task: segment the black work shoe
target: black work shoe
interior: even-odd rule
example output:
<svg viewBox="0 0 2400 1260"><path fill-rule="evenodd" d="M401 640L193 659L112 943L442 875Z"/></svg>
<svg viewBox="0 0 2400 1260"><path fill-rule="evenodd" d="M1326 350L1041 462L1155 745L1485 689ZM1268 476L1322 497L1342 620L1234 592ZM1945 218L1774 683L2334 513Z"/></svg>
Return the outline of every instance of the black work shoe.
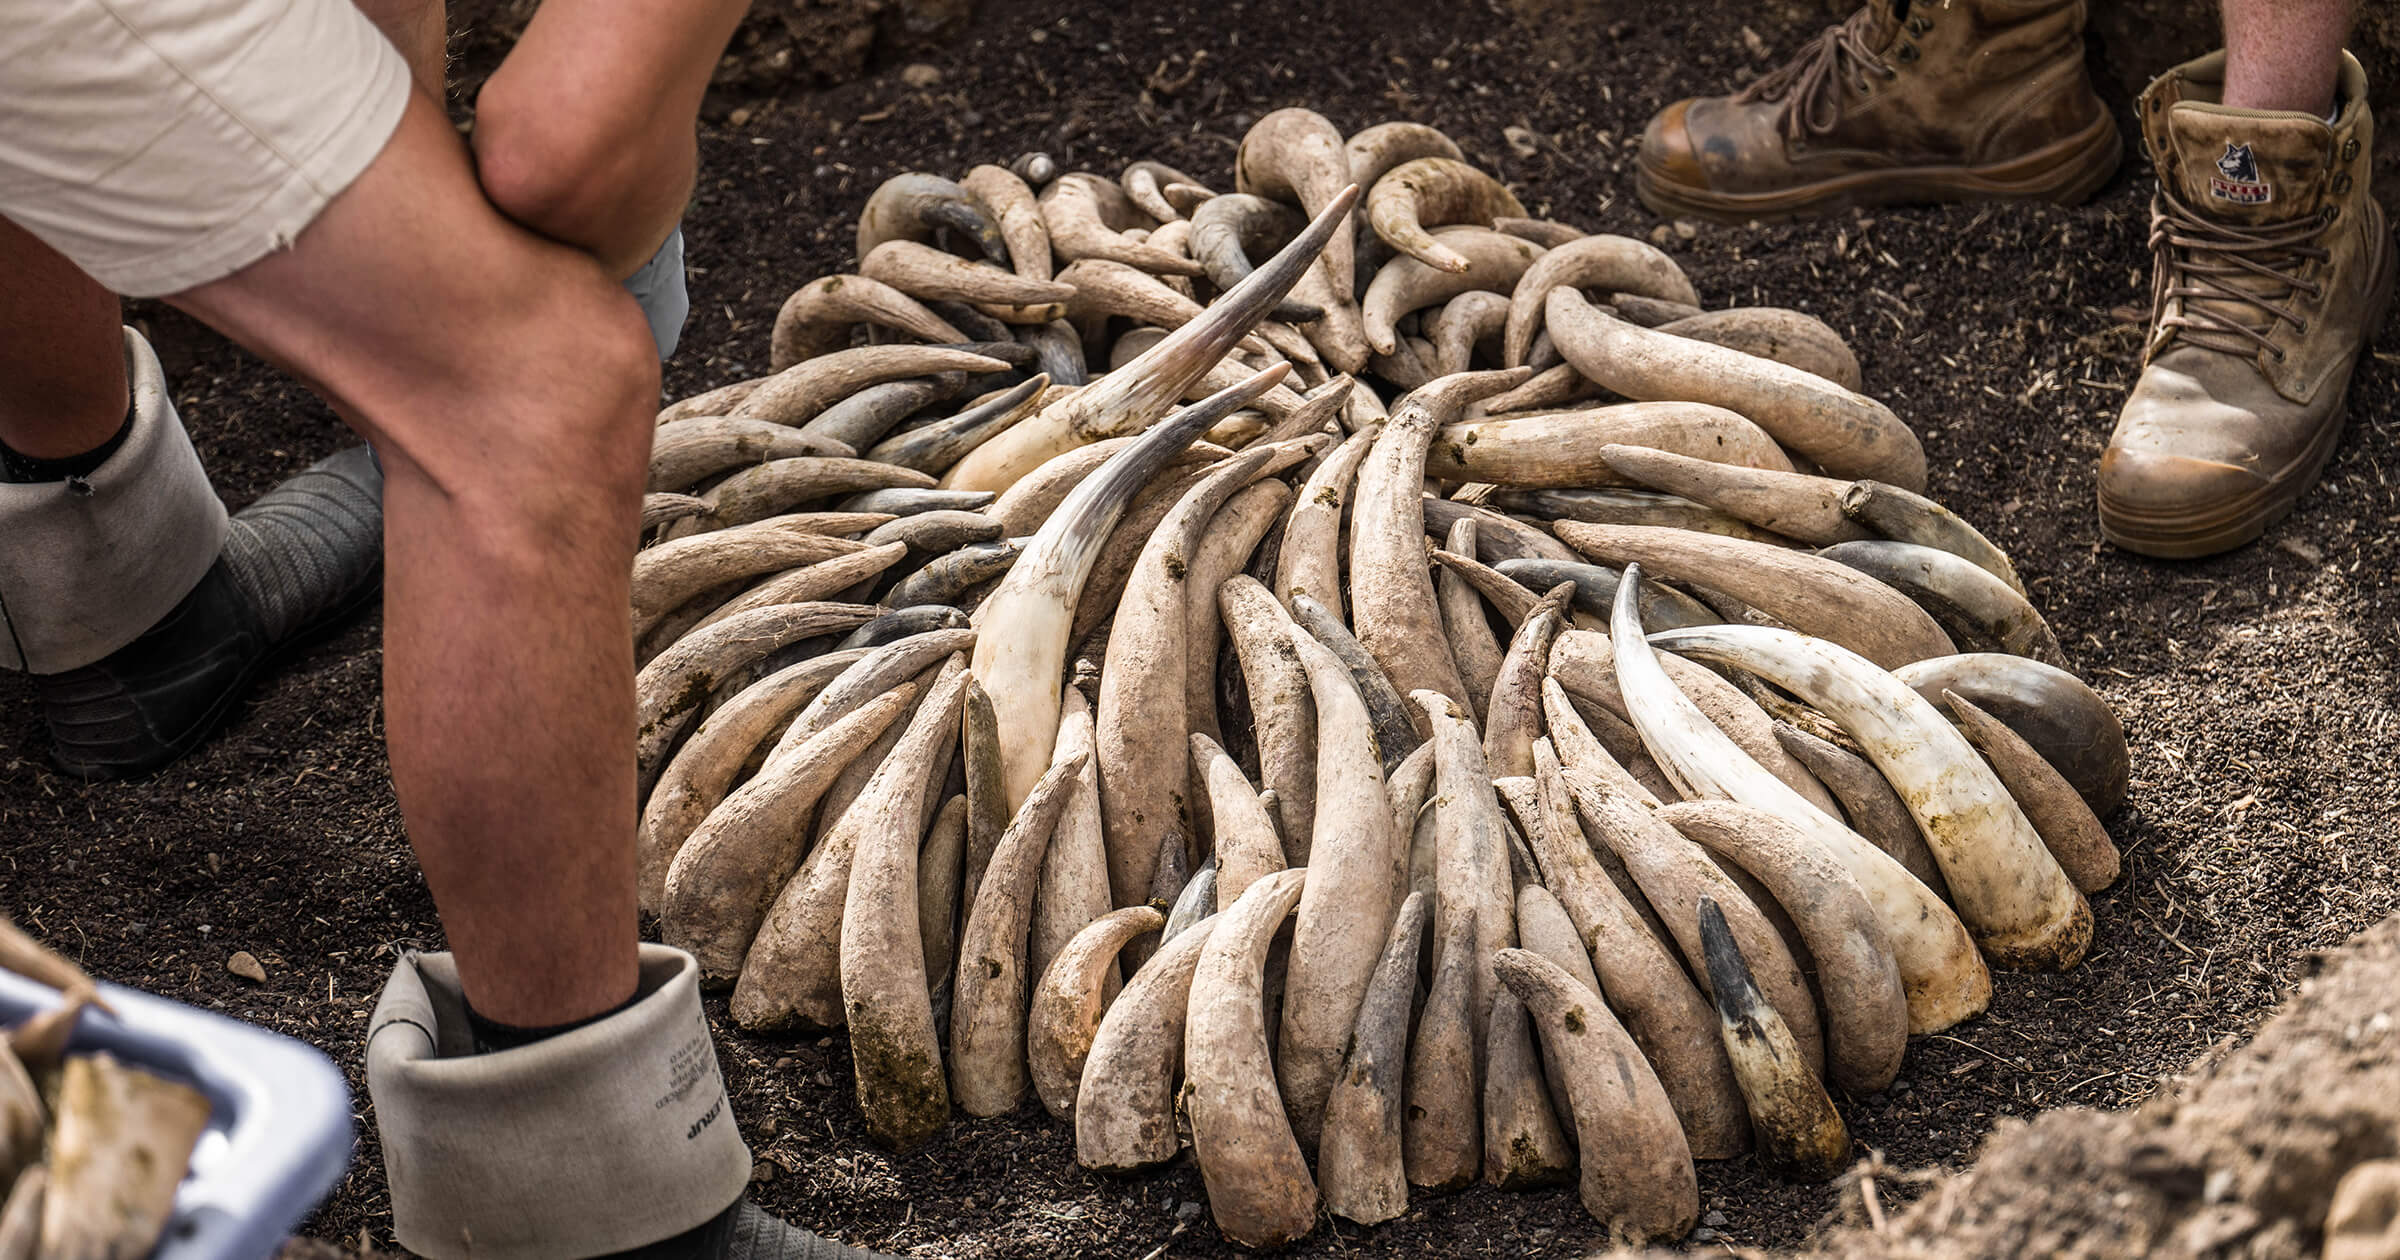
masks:
<svg viewBox="0 0 2400 1260"><path fill-rule="evenodd" d="M368 447L360 445L320 460L233 515L223 551L195 588L167 615L135 641L90 666L36 678L53 742L53 759L63 772L90 782L146 774L182 757L214 730L262 671L358 609L379 587L382 551L382 472Z"/></svg>
<svg viewBox="0 0 2400 1260"><path fill-rule="evenodd" d="M682 1235L619 1254L611 1260L890 1260L881 1254L851 1247L790 1226L743 1198L709 1222Z"/></svg>

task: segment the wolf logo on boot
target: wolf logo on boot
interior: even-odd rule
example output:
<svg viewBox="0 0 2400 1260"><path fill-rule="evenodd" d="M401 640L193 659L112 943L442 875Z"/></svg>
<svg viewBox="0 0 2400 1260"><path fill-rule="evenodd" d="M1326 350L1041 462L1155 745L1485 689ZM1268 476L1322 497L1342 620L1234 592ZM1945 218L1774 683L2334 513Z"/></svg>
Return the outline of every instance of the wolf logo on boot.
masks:
<svg viewBox="0 0 2400 1260"><path fill-rule="evenodd" d="M2220 175L2211 178L2210 190L2213 197L2247 205L2263 204L2271 200L2272 188L2260 179L2251 145L2228 142L2225 153L2215 162Z"/></svg>

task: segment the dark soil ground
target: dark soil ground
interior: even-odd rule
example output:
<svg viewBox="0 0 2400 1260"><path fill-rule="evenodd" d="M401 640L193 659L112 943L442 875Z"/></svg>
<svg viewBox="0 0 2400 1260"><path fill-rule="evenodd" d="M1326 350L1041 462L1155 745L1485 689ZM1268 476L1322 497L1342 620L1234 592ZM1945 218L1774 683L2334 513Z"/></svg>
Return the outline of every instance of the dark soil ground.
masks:
<svg viewBox="0 0 2400 1260"><path fill-rule="evenodd" d="M1997 1120L2060 1105L2123 1106L2259 1022L2309 958L2397 908L2393 698L2400 685L2400 492L2394 485L2397 355L2375 355L2357 374L2349 436L2318 491L2262 544L2201 564L2150 563L2099 544L2092 514L2093 467L2132 374L2138 335L2111 311L2147 301L2147 170L2137 156L2091 206L1904 209L1793 227L1668 231L1668 240L1710 304L1783 304L1815 312L1853 339L1875 392L1923 433L1937 494L2007 547L2085 673L2119 709L2134 745L2134 793L2111 827L2126 854L2124 879L2094 902L2099 934L2089 962L2067 976L2002 976L1989 1015L1913 1046L1900 1084L1845 1108L1857 1136L1899 1168L1962 1164ZM1040 147L1072 170L1155 156L1225 186L1236 142L1253 118L1287 104L1319 108L1347 130L1397 117L1439 124L1542 212L1594 229L1648 236L1661 225L1631 197L1631 150L1650 111L1678 95L1746 81L1824 20L1817 9L1708 0L1650 8L1643 22L1529 27L1486 5L1124 3L1075 7L995 0L963 43L927 57L939 82L910 87L897 66L847 88L778 100L714 103L704 131L705 182L688 221L695 313L667 382L671 398L762 371L775 306L803 281L848 267L854 213L877 181L906 168L948 172ZM309 652L261 688L223 736L152 782L85 788L47 771L31 688L0 677L0 907L101 975L260 1022L325 1047L352 1075L360 1106L359 1158L307 1232L344 1243L390 1245L388 1206L359 1071L366 1012L396 948L442 944L389 787L378 701L378 625L373 616ZM842 1041L764 1041L724 1031L722 1056L761 1169L758 1197L792 1218L887 1251L969 1256L1227 1254L1190 1167L1114 1182L1079 1169L1068 1131L1037 1113L954 1125L926 1150L893 1159L864 1145ZM144 308L203 456L233 505L349 439L324 408L281 377L166 311ZM1420 1200L1405 1218L1371 1231L1329 1223L1298 1250L1308 1254L1575 1255L1603 1242L1570 1193L1475 1192ZM1703 1169L1704 1219L1717 1240L1795 1242L1841 1205L1833 1189L1780 1183L1742 1160ZM263 987L224 971L237 948L265 962Z"/></svg>

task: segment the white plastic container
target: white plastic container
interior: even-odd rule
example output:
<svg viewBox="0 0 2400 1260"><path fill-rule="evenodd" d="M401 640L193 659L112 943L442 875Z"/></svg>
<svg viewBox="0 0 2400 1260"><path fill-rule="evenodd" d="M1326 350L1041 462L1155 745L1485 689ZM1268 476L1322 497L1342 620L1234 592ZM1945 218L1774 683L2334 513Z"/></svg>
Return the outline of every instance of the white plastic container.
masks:
<svg viewBox="0 0 2400 1260"><path fill-rule="evenodd" d="M70 1040L70 1052L106 1050L120 1059L196 1086L213 1104L209 1128L202 1136L153 1260L266 1260L344 1174L354 1145L350 1096L344 1077L323 1053L297 1040L143 992L103 983L100 991L117 1016L86 1008ZM56 991L14 974L0 972L0 1025L13 1025L59 1001Z"/></svg>

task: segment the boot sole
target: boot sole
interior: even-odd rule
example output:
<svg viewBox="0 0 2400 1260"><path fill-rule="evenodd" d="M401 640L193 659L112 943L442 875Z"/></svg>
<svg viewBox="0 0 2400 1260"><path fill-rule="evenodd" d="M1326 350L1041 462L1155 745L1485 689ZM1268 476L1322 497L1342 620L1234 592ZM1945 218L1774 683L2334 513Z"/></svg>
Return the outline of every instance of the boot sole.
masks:
<svg viewBox="0 0 2400 1260"><path fill-rule="evenodd" d="M2204 513L2152 514L2113 500L2103 492L2097 496L2100 531L2106 541L2124 550L2161 559L2196 559L2235 549L2258 539L2267 528L2290 513L2321 477L2346 426L2348 375L2340 385L2345 399L2328 424L2301 457L2254 492L2231 499ZM2368 354L2374 330L2380 327L2394 290L2396 253L2387 238L2379 254L2378 273L2369 290L2368 340L2362 341L2358 355Z"/></svg>
<svg viewBox="0 0 2400 1260"><path fill-rule="evenodd" d="M2069 205L2085 202L2111 178L2123 160L2124 142L2113 121L2105 116L2080 132L2010 162L1978 166L1930 166L1862 172L1770 192L1747 194L1715 192L1662 178L1646 163L1637 163L1636 194L1645 205L1662 216L1699 218L1728 223L1776 223L1858 207L1979 200L2037 200Z"/></svg>

